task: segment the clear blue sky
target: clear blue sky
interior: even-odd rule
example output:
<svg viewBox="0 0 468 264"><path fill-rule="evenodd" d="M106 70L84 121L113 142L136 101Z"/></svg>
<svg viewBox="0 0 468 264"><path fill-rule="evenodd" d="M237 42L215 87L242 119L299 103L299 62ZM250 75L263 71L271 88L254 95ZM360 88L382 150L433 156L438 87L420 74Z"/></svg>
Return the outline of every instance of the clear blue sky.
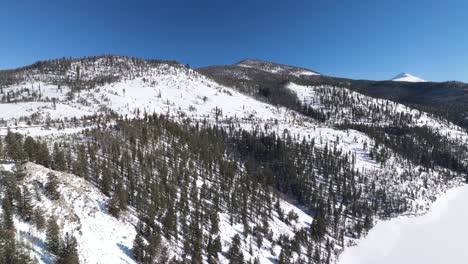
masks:
<svg viewBox="0 0 468 264"><path fill-rule="evenodd" d="M80 0L0 0L0 69L26 65L39 60L60 57L77 57L110 53L149 58L174 59L195 67L213 64L228 64L250 57L306 67L329 75L365 79L387 79L403 71L431 80L457 80L468 81L468 1L456 0L417 0L413 1L397 0L348 0L245 1L177 0L158 1Z"/></svg>

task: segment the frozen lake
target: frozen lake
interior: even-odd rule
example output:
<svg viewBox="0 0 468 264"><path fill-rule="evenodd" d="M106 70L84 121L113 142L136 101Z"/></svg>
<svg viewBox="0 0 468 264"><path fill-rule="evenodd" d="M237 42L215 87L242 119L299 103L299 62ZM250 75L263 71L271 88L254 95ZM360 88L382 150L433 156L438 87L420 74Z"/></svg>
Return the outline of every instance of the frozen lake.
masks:
<svg viewBox="0 0 468 264"><path fill-rule="evenodd" d="M437 200L427 214L417 217L401 217L387 221L379 222L357 246L346 249L341 256L339 264L422 264L439 264L444 263L457 264L468 263L468 185L449 190Z"/></svg>

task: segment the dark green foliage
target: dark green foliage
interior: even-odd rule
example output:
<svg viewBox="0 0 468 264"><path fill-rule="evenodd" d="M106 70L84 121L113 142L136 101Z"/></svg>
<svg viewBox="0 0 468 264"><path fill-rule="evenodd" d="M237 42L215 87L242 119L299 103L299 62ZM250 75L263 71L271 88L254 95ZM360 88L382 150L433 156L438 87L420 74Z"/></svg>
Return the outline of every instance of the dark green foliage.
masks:
<svg viewBox="0 0 468 264"><path fill-rule="evenodd" d="M243 254L240 247L241 245L240 237L239 235L235 235L232 240L231 245L227 253L227 257L228 259L230 264L242 264L244 263L244 259Z"/></svg>
<svg viewBox="0 0 468 264"><path fill-rule="evenodd" d="M55 263L58 264L79 264L79 258L77 248L77 242L75 238L67 233L66 232L64 240L61 243L58 255L57 256Z"/></svg>
<svg viewBox="0 0 468 264"><path fill-rule="evenodd" d="M21 134L17 133L13 133L9 130L6 137L5 136L6 149L7 155L14 161L18 163L23 161L27 159L27 156L23 149L23 137Z"/></svg>
<svg viewBox="0 0 468 264"><path fill-rule="evenodd" d="M26 248L21 242L17 242L13 231L0 228L0 264L29 264L36 263L32 261Z"/></svg>
<svg viewBox="0 0 468 264"><path fill-rule="evenodd" d="M213 240L210 236L207 246L207 254L208 262L211 263L218 263L218 253L220 253L222 249L221 241L219 236L216 236Z"/></svg>
<svg viewBox="0 0 468 264"><path fill-rule="evenodd" d="M33 217L33 221L36 226L37 229L39 230L43 230L46 226L46 220L44 216L44 212L39 208L38 208L34 210Z"/></svg>
<svg viewBox="0 0 468 264"><path fill-rule="evenodd" d="M316 86L344 87L356 92L376 98L381 98L405 104L419 110L424 111L449 120L462 127L468 130L468 120L467 116L468 108L468 99L467 94L468 88L468 84L453 81L437 83L433 82L419 83L384 81L355 80L325 76L326 75L298 76L269 73L258 69L252 68L242 67L235 65L227 65L223 66L213 66L197 69L201 73L211 77L221 83L237 89L249 95L255 95L266 100L271 103L279 104L294 109L294 98L287 94L287 89L284 85L290 82L298 84L318 87ZM324 115L319 112L311 114L313 116L317 114L319 121ZM239 78L239 76L249 76L249 81L244 78ZM307 115L306 108L303 113Z"/></svg>
<svg viewBox="0 0 468 264"><path fill-rule="evenodd" d="M6 156L7 156L17 163L20 164L26 161L36 162L38 164L48 167L50 166L50 157L48 149L46 142L37 141L32 138L33 137L27 136L23 143L23 135L9 131L5 139L6 143Z"/></svg>
<svg viewBox="0 0 468 264"><path fill-rule="evenodd" d="M315 214L311 228L311 235L313 239L317 241L321 241L324 237L326 233L326 227L327 225L326 220L321 209Z"/></svg>
<svg viewBox="0 0 468 264"><path fill-rule="evenodd" d="M354 157L349 154L344 154L335 146L316 147L314 140L297 141L287 134L279 135L272 133L239 131L200 124L193 126L174 123L161 116L152 115L142 120L118 121L116 127L108 130L96 129L87 132L85 136L92 142L89 146L102 146L95 150L98 159L92 163L100 167L100 177L96 177L103 192L111 196L110 210L121 208L123 201L133 206L139 213L146 229L153 230L157 225L155 220L161 224L161 233L165 239L181 241L184 246L184 260L198 262L203 255L211 263L215 263L220 252L218 211L228 212L231 224L243 224L243 235L253 235L252 247L262 247L265 239L271 240L268 222L272 217L278 217L289 224L297 220L295 214L282 210L279 200L279 195L294 200L317 214L309 230L298 230L295 239L286 243L296 252L301 247L309 248L318 244L324 244L328 236L341 239L344 234L358 236L360 232L354 231L354 225L366 229L371 226L370 215L379 214L385 205L386 212L401 210L404 201L385 203L379 199L387 199L382 190L366 189L368 197L363 195L356 182L362 177L352 166ZM140 252L144 240L151 241L151 232L139 229L140 236L136 240L134 254L143 261L147 258L145 246ZM348 229L344 230L343 223L346 218L352 218ZM199 178L212 184L196 187ZM159 145L160 141L168 142L169 147ZM249 226L253 222L262 223L257 226ZM202 235L201 229L209 233Z"/></svg>
<svg viewBox="0 0 468 264"><path fill-rule="evenodd" d="M143 236L138 232L136 236L133 244L133 248L132 250L134 258L140 263L144 263L143 262L145 258L145 243L143 239Z"/></svg>
<svg viewBox="0 0 468 264"><path fill-rule="evenodd" d="M28 160L35 160L39 153L36 151L38 151L38 147L35 141L32 137L28 136L24 141L24 146L23 144L24 151Z"/></svg>
<svg viewBox="0 0 468 264"><path fill-rule="evenodd" d="M4 197L2 201L2 210L3 208L2 220L1 225L2 223L2 229L5 230L14 231L13 211L13 207L12 202L8 197Z"/></svg>
<svg viewBox="0 0 468 264"><path fill-rule="evenodd" d="M242 248L254 252L260 248L265 249L265 240L281 245L282 252L278 257L282 263L290 263L294 254L306 248L311 259L315 257L324 263L334 252L336 245L329 245L331 240L341 246L345 236L360 237L372 226L372 218L377 215L386 216L406 210L407 197L402 197L367 183L367 178L354 168L355 155L343 153L337 144L316 146L313 138L299 140L286 132L279 134L256 130L249 131L240 130L231 125L213 126L202 123L191 125L187 122L175 123L163 116L144 114L142 119L128 120L117 117L115 125L111 127L100 127L84 131L82 138L68 144L58 143L54 148L53 166L66 163L61 169L81 174L100 187L103 193L110 197L108 205L109 212L116 217L129 205L137 212L142 223L137 229L138 234L134 242L134 256L141 263L148 263L167 258L165 247L166 242L181 244L183 253L177 261L199 263L202 259L217 264L220 253L229 256L231 263L242 263ZM281 238L274 242L269 221L279 219L290 225L297 223L297 215L284 209L280 200L288 200L303 206L307 210L315 214L312 226L296 231L293 238ZM222 252L219 230L220 213L226 214L231 224L243 227L240 234L234 237L229 252ZM389 155L376 146L369 146L368 150L380 163ZM53 197L48 191L58 187L57 183L46 185L48 196ZM17 201L18 193L11 188L12 202ZM55 162L62 159L61 151L66 154L63 162Z"/></svg>
<svg viewBox="0 0 468 264"><path fill-rule="evenodd" d="M443 167L458 172L468 174L468 167L461 161L463 153L467 153L468 147L461 144L455 144L451 142L445 137L425 127L391 126L386 127L356 124L357 125L342 125L338 128L346 129L351 128L365 133L375 139L377 145L373 151L375 158L379 161L385 161L387 158L385 152L380 151L386 149L390 149L407 159L417 164L419 164L427 168L433 168L437 166ZM381 143L385 148L377 148Z"/></svg>
<svg viewBox="0 0 468 264"><path fill-rule="evenodd" d="M78 146L77 155L77 159L75 162L74 169L73 173L77 175L82 177L86 179L88 179L88 167L89 169L88 158L86 148L83 144Z"/></svg>
<svg viewBox="0 0 468 264"><path fill-rule="evenodd" d="M67 169L66 163L65 156L63 152L59 147L57 143L54 144L53 159L53 164L52 168L55 170L62 171L66 171Z"/></svg>
<svg viewBox="0 0 468 264"><path fill-rule="evenodd" d="M18 212L21 217L26 221L30 221L32 219L34 211L33 212L32 199L32 195L29 190L25 187L23 187L22 198L17 205Z"/></svg>
<svg viewBox="0 0 468 264"><path fill-rule="evenodd" d="M108 204L108 210L111 215L117 218L119 217L121 211L119 199L117 195L115 193L109 201Z"/></svg>
<svg viewBox="0 0 468 264"><path fill-rule="evenodd" d="M171 239L171 237L173 237L177 238L177 217L172 207L169 207L167 211L162 220L163 228L164 226L165 234L166 238Z"/></svg>
<svg viewBox="0 0 468 264"><path fill-rule="evenodd" d="M155 227L151 230L147 230L148 227L144 228L143 224L139 222L137 229L137 234L134 241L133 246L133 255L135 259L139 263L147 264L156 263L168 263L169 260L168 255L168 249L163 242L159 227ZM145 242L144 236L141 232L150 232L146 240L149 242Z"/></svg>
<svg viewBox="0 0 468 264"><path fill-rule="evenodd" d="M53 218L50 218L47 224L46 237L46 241L45 243L48 251L57 256L59 255L61 247L60 233L60 229L57 223L55 218L51 217Z"/></svg>
<svg viewBox="0 0 468 264"><path fill-rule="evenodd" d="M48 178L47 182L45 186L46 192L48 197L53 200L57 200L60 198L60 194L58 190L58 186L59 184L57 176L52 172L49 172L47 176Z"/></svg>

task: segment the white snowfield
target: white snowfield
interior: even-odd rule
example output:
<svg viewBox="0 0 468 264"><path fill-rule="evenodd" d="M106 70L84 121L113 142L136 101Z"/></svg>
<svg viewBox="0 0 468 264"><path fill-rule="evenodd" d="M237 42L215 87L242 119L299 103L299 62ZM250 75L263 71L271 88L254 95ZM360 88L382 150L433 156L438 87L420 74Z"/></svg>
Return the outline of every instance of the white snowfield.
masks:
<svg viewBox="0 0 468 264"><path fill-rule="evenodd" d="M339 264L412 264L439 264L443 263L458 264L466 264L468 259L468 252L465 247L468 235L468 184L450 190L439 198L433 205L430 211L426 215L415 217L400 217L386 221L379 222L357 246L347 248L340 257Z"/></svg>
<svg viewBox="0 0 468 264"><path fill-rule="evenodd" d="M425 80L415 76L408 73L401 73L393 78L392 81L403 82L428 82Z"/></svg>

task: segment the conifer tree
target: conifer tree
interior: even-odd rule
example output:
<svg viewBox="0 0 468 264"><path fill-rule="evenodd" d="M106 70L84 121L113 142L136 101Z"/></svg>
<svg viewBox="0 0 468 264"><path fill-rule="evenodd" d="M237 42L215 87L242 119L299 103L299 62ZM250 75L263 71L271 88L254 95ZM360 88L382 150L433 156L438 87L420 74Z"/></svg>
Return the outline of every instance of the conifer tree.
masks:
<svg viewBox="0 0 468 264"><path fill-rule="evenodd" d="M43 210L41 208L37 208L34 210L33 217L33 221L36 226L36 227L38 230L42 230L45 228L46 224L46 219L45 219Z"/></svg>
<svg viewBox="0 0 468 264"><path fill-rule="evenodd" d="M7 230L13 231L14 230L13 211L13 206L11 200L6 196L5 196L2 201L2 207L3 211L2 218L2 229Z"/></svg>
<svg viewBox="0 0 468 264"><path fill-rule="evenodd" d="M244 263L244 259L241 247L241 242L240 237L237 233L233 238L231 244L231 246L228 251L227 256L228 259L230 264L242 264Z"/></svg>
<svg viewBox="0 0 468 264"><path fill-rule="evenodd" d="M88 167L89 169L88 158L86 148L84 145L79 145L77 151L77 159L75 163L74 172L77 175L86 179L88 179L88 172L89 174Z"/></svg>
<svg viewBox="0 0 468 264"><path fill-rule="evenodd" d="M59 147L58 143L54 143L53 156L53 167L51 167L55 170L62 171L67 171L65 156L63 152Z"/></svg>
<svg viewBox="0 0 468 264"><path fill-rule="evenodd" d="M65 237L63 241L60 246L59 252L55 263L58 264L79 264L79 258L77 248L77 242L75 238L67 233L66 233Z"/></svg>
<svg viewBox="0 0 468 264"><path fill-rule="evenodd" d="M33 215L32 196L30 192L26 186L24 186L23 189L22 198L21 203L18 204L18 210L20 215L23 219L27 221L31 220Z"/></svg>
<svg viewBox="0 0 468 264"><path fill-rule="evenodd" d="M133 245L133 250L132 248L134 258L140 263L141 263L144 261L145 257L145 247L146 249L145 243L143 237L140 232L137 232L137 234L134 240Z"/></svg>
<svg viewBox="0 0 468 264"><path fill-rule="evenodd" d="M61 247L60 233L60 229L54 217L51 217L48 222L47 226L46 235L46 241L45 243L48 250L48 251L57 256L59 255Z"/></svg>
<svg viewBox="0 0 468 264"><path fill-rule="evenodd" d="M57 200L60 198L60 194L58 190L58 185L59 185L57 176L52 172L49 172L47 176L48 181L47 182L45 186L46 192L49 198L53 200Z"/></svg>
<svg viewBox="0 0 468 264"><path fill-rule="evenodd" d="M120 212L121 212L119 198L115 192L114 194L110 200L109 199L108 206L108 210L110 214L116 218L119 218Z"/></svg>
<svg viewBox="0 0 468 264"><path fill-rule="evenodd" d="M37 145L34 139L30 136L28 136L24 141L23 148L26 155L26 158L30 161L36 161L38 148L37 149Z"/></svg>

